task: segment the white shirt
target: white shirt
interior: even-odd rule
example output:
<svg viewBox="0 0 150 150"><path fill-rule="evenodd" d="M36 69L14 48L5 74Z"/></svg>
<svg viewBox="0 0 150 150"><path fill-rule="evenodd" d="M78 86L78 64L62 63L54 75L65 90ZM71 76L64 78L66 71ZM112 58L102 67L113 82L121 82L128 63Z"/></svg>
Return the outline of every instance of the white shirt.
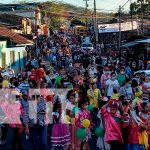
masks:
<svg viewBox="0 0 150 150"><path fill-rule="evenodd" d="M107 92L107 96L110 96L110 98L113 94L113 90L115 87L119 87L119 85L118 80L111 81L113 80L109 79L106 81L106 86L108 86Z"/></svg>
<svg viewBox="0 0 150 150"><path fill-rule="evenodd" d="M96 68L92 69L91 67L89 70L89 73L90 77L94 77L95 75L96 73L97 75L97 71Z"/></svg>

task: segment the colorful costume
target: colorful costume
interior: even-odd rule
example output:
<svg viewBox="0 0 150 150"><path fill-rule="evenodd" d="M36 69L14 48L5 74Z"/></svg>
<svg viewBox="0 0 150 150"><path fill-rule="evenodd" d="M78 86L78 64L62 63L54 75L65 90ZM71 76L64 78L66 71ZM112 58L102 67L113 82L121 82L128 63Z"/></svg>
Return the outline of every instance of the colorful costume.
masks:
<svg viewBox="0 0 150 150"><path fill-rule="evenodd" d="M123 143L122 128L120 123L114 119L115 118L111 116L111 115L106 108L102 108L101 111L102 117L104 118L105 124L105 131L106 129L105 134L105 139L107 143L110 143L112 141L118 141L122 144Z"/></svg>
<svg viewBox="0 0 150 150"><path fill-rule="evenodd" d="M57 124L54 120L54 124L53 126L51 138L52 144L53 147L60 146L65 147L63 146L68 146L70 143L70 139L71 141L70 137L70 133L69 128L67 124L63 123L62 118L60 118L60 120ZM58 119L59 117L59 113L57 112L53 112L53 115L57 116Z"/></svg>

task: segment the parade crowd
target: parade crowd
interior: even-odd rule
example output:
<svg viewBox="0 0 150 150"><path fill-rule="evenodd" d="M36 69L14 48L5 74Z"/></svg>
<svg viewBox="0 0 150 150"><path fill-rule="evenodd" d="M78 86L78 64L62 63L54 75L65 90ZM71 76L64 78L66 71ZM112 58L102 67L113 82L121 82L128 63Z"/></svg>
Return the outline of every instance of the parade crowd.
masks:
<svg viewBox="0 0 150 150"><path fill-rule="evenodd" d="M81 48L82 39L78 38L72 34L67 33L62 36L55 34L39 43L37 48L28 53L28 60L25 66L25 70L16 74L11 67L1 68L0 81L0 127L1 131L0 136L0 148L7 144L8 131L12 130L13 134L11 146L13 150L21 150L25 148L22 142L22 136L26 136L26 140L30 141L33 150L61 149L66 150L149 150L150 138L150 105L149 101L150 95L150 77L143 72L137 71L149 69L149 62L145 65L143 59L137 60L134 56L134 52L130 50L121 53L117 51L110 45L107 49L107 53L104 54L103 44L95 45L93 51ZM50 65L47 67L42 61L48 62Z"/></svg>

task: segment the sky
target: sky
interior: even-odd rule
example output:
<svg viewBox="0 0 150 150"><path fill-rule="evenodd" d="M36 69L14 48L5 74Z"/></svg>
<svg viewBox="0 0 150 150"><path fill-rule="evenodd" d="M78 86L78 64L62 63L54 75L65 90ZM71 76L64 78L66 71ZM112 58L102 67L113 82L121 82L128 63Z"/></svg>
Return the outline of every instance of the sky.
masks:
<svg viewBox="0 0 150 150"><path fill-rule="evenodd" d="M96 0L97 9L100 11L114 12L118 11L118 10L120 4L121 6L127 2L129 0ZM77 6L81 6L85 7L85 1L81 0L58 0L56 1L61 1L72 4ZM0 0L0 3L10 4L16 1L14 0ZM94 0L88 0L88 4L90 9L93 9L94 5ZM124 11L130 10L129 9L129 3L130 5L129 1L128 4L124 7ZM34 2L38 1L37 2L47 1L48 0L34 0ZM28 2L33 2L33 0L24 0ZM19 1L23 1L21 0L16 0ZM134 1L136 0L132 0L130 1Z"/></svg>

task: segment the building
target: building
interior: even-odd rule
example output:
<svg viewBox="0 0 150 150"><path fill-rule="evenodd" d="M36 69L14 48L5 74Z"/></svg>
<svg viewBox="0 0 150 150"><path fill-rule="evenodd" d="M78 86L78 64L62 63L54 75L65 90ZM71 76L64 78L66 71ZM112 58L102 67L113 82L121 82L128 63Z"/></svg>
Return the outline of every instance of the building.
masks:
<svg viewBox="0 0 150 150"><path fill-rule="evenodd" d="M39 30L41 26L41 11L39 7L39 3L27 3L25 4L4 4L0 5L0 14L8 14L15 15L30 19L32 23L32 30L35 34L36 36L38 35L38 31L40 32Z"/></svg>
<svg viewBox="0 0 150 150"><path fill-rule="evenodd" d="M10 66L17 72L21 71L24 67L27 60L27 56L26 47L28 45L33 45L33 42L18 34L14 32L9 29L4 27L0 27L0 67L3 67Z"/></svg>
<svg viewBox="0 0 150 150"><path fill-rule="evenodd" d="M32 33L32 27L31 20L29 18L15 15L11 14L0 14L0 26L2 26L6 27L19 34L27 35L31 35Z"/></svg>
<svg viewBox="0 0 150 150"><path fill-rule="evenodd" d="M146 18L148 19L144 19L143 23L144 35L149 36L150 36L150 18Z"/></svg>
<svg viewBox="0 0 150 150"><path fill-rule="evenodd" d="M98 25L99 35L99 41L104 43L104 46L110 43L113 45L116 45L113 47L117 48L119 45L119 30L120 28L121 34L121 41L124 41L133 36L138 35L139 29L139 25L137 21L133 21L131 24L131 21L125 21L127 22L122 22L119 27L119 23L100 24Z"/></svg>

